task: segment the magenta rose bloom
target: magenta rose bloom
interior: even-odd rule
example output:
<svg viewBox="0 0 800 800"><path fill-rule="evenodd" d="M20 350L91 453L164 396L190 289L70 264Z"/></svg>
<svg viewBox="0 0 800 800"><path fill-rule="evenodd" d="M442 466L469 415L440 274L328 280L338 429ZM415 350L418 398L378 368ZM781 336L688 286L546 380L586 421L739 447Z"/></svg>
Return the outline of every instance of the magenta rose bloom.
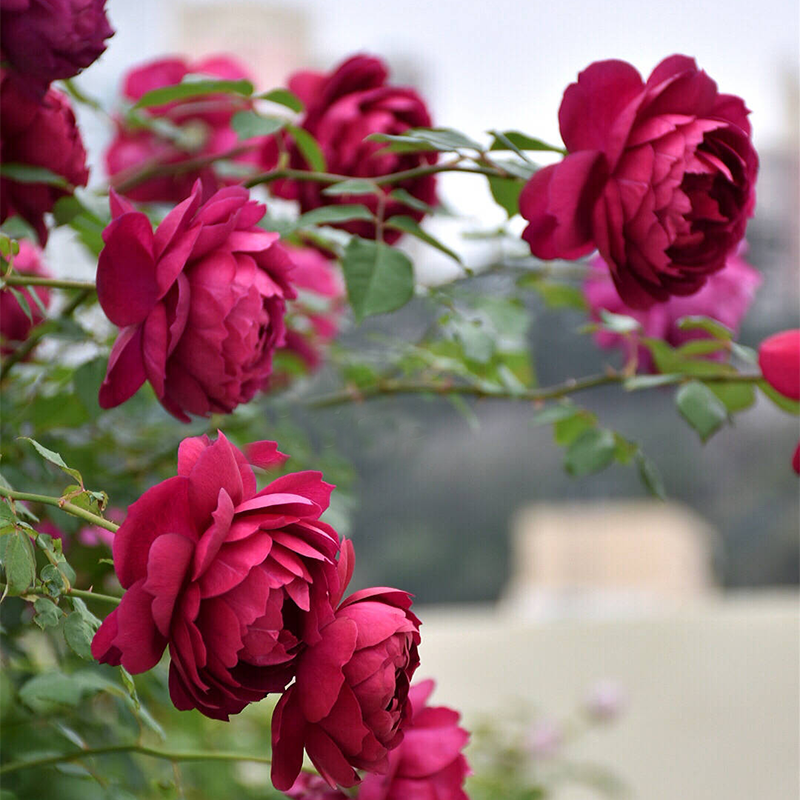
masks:
<svg viewBox="0 0 800 800"><path fill-rule="evenodd" d="M291 788L285 792L285 795L292 800L348 800L348 796L337 788L331 788L325 780L319 776L305 772L300 774Z"/></svg>
<svg viewBox="0 0 800 800"><path fill-rule="evenodd" d="M520 214L530 222L523 235L535 257L576 259L597 249L609 267L616 288L627 307L645 308L674 296L697 293L711 274L721 270L745 233L746 221L753 214L758 159L750 138L749 112L740 98L718 93L716 84L688 57L675 55L659 63L645 84L636 70L626 62L610 60L591 64L565 92L559 113L560 131L569 154L562 162L543 168L532 177L520 196Z"/></svg>
<svg viewBox="0 0 800 800"><path fill-rule="evenodd" d="M414 89L387 85L388 69L380 59L363 55L356 55L346 60L330 74L303 72L295 74L289 81L289 87L304 102L306 109L301 125L316 138L325 156L328 172L359 178L372 178L436 162L436 153L379 153L386 145L363 140L373 133L400 134L414 127L430 127L431 119L424 102ZM303 213L323 205L359 203L376 212L378 200L375 196L324 195L324 184L298 181L280 181L272 184L271 189L280 196L298 200ZM429 175L397 183L392 188L402 188L423 202L432 205L436 203L435 176ZM365 238L376 238L375 224L367 221L351 221L336 226ZM393 199L386 202L385 216L408 215L419 221L424 214ZM277 163L278 149L274 139L267 139L263 152L263 167L271 170ZM290 166L307 170L308 165L297 147L289 140ZM383 239L391 244L401 236L399 231L385 230Z"/></svg>
<svg viewBox="0 0 800 800"><path fill-rule="evenodd" d="M357 591L340 605L333 619L321 631L321 639L304 650L297 661L296 680L279 701L272 719L273 758L272 779L276 788L285 792L292 787L301 769L304 747L319 774L332 786L353 786L360 780L355 768L371 772L386 772L389 768L389 752L403 741L403 728L411 714L408 697L410 681L418 665L419 621L410 611L411 600L405 592L381 588ZM349 560L348 550L344 550L338 567Z"/></svg>
<svg viewBox="0 0 800 800"><path fill-rule="evenodd" d="M463 788L466 777L471 773L462 751L469 739L469 733L458 725L460 713L446 707L430 707L425 704L436 686L432 680L426 680L412 687L409 693L411 717L404 730L404 737L400 745L389 753L389 771L384 775L373 774L366 776L359 790L359 800L469 800Z"/></svg>
<svg viewBox="0 0 800 800"><path fill-rule="evenodd" d="M146 166L178 165L189 160L215 156L252 144L252 152L239 153L230 159L241 164L253 164L254 172L258 159L255 142L240 142L230 123L234 112L245 108L245 99L238 102L229 95L212 95L181 101L176 101L139 112L166 119L181 130L185 141L179 142L151 130L129 127L123 118L117 119L117 132L105 155L106 167L113 184L119 184ZM250 76L240 64L228 56L214 56L192 64L181 58L169 58L157 60L130 71L123 81L123 97L133 104L151 90L180 83L187 74L196 74L227 80L250 80ZM126 190L123 194L135 201L176 203L186 197L197 180L201 180L204 201L220 188L238 182L219 173L215 163L150 178Z"/></svg>
<svg viewBox="0 0 800 800"><path fill-rule="evenodd" d="M266 210L265 206L249 199L249 192L240 186L222 189L201 206L199 182L191 195L168 214L154 233L148 217L111 192L112 221L103 233L105 244L98 261L97 286L99 302L110 321L122 329L110 355L107 374L99 393L100 406L111 408L129 399L146 380L150 382L163 406L177 418L188 422L188 414L228 413L254 396L271 372L273 351L284 343L285 300L295 296L287 280L292 265L276 234L256 226Z"/></svg>
<svg viewBox="0 0 800 800"><path fill-rule="evenodd" d="M738 334L741 324L751 305L762 279L760 273L738 255L731 255L722 271L713 274L696 294L686 297L673 297L663 303L656 303L646 310L630 309L617 293L607 266L600 257L592 261L590 275L584 284L584 294L593 320L600 321L600 310L632 317L640 323L642 336L661 339L676 347L693 339L710 338L703 330L681 330L677 324L682 317L703 316L717 320ZM630 360L633 348L638 347L637 362L639 371L657 372L649 351L645 346L637 344L637 334L627 337L600 329L594 335L595 342L602 348L622 348ZM721 351L704 356L715 360L725 357Z"/></svg>
<svg viewBox="0 0 800 800"><path fill-rule="evenodd" d="M0 46L3 58L42 95L53 80L71 78L93 63L106 49L105 40L114 34L105 13L105 0L0 0Z"/></svg>
<svg viewBox="0 0 800 800"><path fill-rule="evenodd" d="M44 287L27 288L15 287L26 299L31 315L31 319L26 315L16 298L7 288L0 291L0 351L5 356L14 351L15 345L26 340L31 329L43 320L43 314L30 292L35 292L43 306L48 308L50 300L50 291ZM34 244L24 239L19 241L19 253L13 257L13 268L15 273L43 277L53 277L41 259L42 251Z"/></svg>
<svg viewBox="0 0 800 800"><path fill-rule="evenodd" d="M154 486L131 506L112 543L116 577L126 590L119 607L106 618L92 642L92 653L99 662L123 666L132 673L146 672L157 664L168 645L170 653L169 688L173 703L180 710L195 708L208 717L224 719L271 692L283 690L293 674L295 658L303 646L321 642L321 629L333 619L332 597L340 595L336 559L340 544L335 530L318 519L328 505L332 488L318 472L299 472L280 477L259 492L251 465L265 467L283 462L274 442L255 442L244 455L220 433L213 444L206 436L184 439L178 451L178 475Z"/></svg>
<svg viewBox="0 0 800 800"><path fill-rule="evenodd" d="M0 130L0 163L42 167L59 176L71 187L86 186L89 174L86 165L86 155L73 113L66 96L62 93L50 88L41 99L29 94L19 76L4 70L0 72L0 116L2 123ZM58 199L71 193L71 189L59 187L49 183L20 182L4 176L0 180L0 223L17 214L33 227L44 246L47 239L47 231L44 221L44 214L50 211Z"/></svg>

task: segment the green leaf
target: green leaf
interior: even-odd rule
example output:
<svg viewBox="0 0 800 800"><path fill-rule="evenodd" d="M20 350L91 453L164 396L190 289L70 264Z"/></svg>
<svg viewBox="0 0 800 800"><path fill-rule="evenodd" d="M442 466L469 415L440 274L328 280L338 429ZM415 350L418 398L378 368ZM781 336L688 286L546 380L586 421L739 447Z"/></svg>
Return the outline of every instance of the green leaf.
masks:
<svg viewBox="0 0 800 800"><path fill-rule="evenodd" d="M617 446L614 433L607 429L594 427L585 430L570 444L566 453L564 464L566 470L571 476L579 477L591 474L602 470L614 460Z"/></svg>
<svg viewBox="0 0 800 800"><path fill-rule="evenodd" d="M62 610L49 599L40 597L35 600L34 605L35 613L34 622L43 630L57 626L62 615Z"/></svg>
<svg viewBox="0 0 800 800"><path fill-rule="evenodd" d="M566 150L562 148L548 144L539 139L527 135L517 131L510 130L505 132L489 131L494 137L490 150L494 151L503 150L540 151L554 152L566 154Z"/></svg>
<svg viewBox="0 0 800 800"><path fill-rule="evenodd" d="M639 343L649 349L660 373L690 375L702 377L730 374L735 374L737 370L729 364L713 361L703 358L687 358L695 348L690 348L687 355L687 350L682 348L673 348L663 340L649 337L639 337Z"/></svg>
<svg viewBox="0 0 800 800"><path fill-rule="evenodd" d="M313 135L304 129L294 125L287 124L285 128L292 136L298 149L312 170L322 172L326 171L327 166L325 157L319 145Z"/></svg>
<svg viewBox="0 0 800 800"><path fill-rule="evenodd" d="M519 213L519 198L525 184L520 180L509 178L490 177L488 179L489 187L493 198L506 212L509 219Z"/></svg>
<svg viewBox="0 0 800 800"><path fill-rule="evenodd" d="M67 706L76 707L85 696L102 690L121 697L123 689L95 672L87 670L80 670L69 675L56 671L51 671L37 675L26 682L19 691L19 699L37 713L44 713L55 709L59 706Z"/></svg>
<svg viewBox="0 0 800 800"><path fill-rule="evenodd" d="M584 311L588 308L582 291L577 287L568 284L551 281L536 277L524 275L518 280L517 285L526 288L532 288L539 294L547 307L554 309L571 308Z"/></svg>
<svg viewBox="0 0 800 800"><path fill-rule="evenodd" d="M21 439L29 441L43 458L49 462L57 466L78 481L81 486L83 485L83 480L80 472L67 466L60 454L45 447L35 440L28 437L18 437Z"/></svg>
<svg viewBox="0 0 800 800"><path fill-rule="evenodd" d="M102 238L102 233L108 221L104 220L91 210L75 196L73 195L68 197L62 197L54 204L53 213L59 225L68 225L77 232L79 239L90 252L97 256L104 247L104 242Z"/></svg>
<svg viewBox="0 0 800 800"><path fill-rule="evenodd" d="M800 415L800 402L791 399L779 393L769 384L764 380L759 380L757 385L764 395L770 399L776 406L790 414L796 415Z"/></svg>
<svg viewBox="0 0 800 800"><path fill-rule="evenodd" d="M346 283L349 301L358 323L368 316L393 311L405 305L413 296L414 284L413 265L405 254L380 242L353 237L345 250L342 266Z"/></svg>
<svg viewBox="0 0 800 800"><path fill-rule="evenodd" d="M268 101L282 105L298 113L304 111L304 104L294 93L287 89L283 88L279 88L257 95L256 98Z"/></svg>
<svg viewBox="0 0 800 800"><path fill-rule="evenodd" d="M123 685L127 691L134 708L138 711L141 705L132 675L123 667L119 666L120 675Z"/></svg>
<svg viewBox="0 0 800 800"><path fill-rule="evenodd" d="M415 197L406 190L402 188L395 188L389 194L390 198L402 203L412 209L421 212L429 214L437 213L437 209Z"/></svg>
<svg viewBox="0 0 800 800"><path fill-rule="evenodd" d="M53 564L48 564L41 569L40 577L48 594L52 597L59 597L67 587L64 576L57 566Z"/></svg>
<svg viewBox="0 0 800 800"><path fill-rule="evenodd" d="M682 318L678 321L677 325L680 330L703 330L714 338L729 341L733 340L733 331L715 319L703 316L688 316Z"/></svg>
<svg viewBox="0 0 800 800"><path fill-rule="evenodd" d="M710 389L710 391L720 399L727 409L729 413L739 412L748 408L754 404L756 399L756 390L754 384L748 383L729 382L729 383L712 382L704 384Z"/></svg>
<svg viewBox="0 0 800 800"><path fill-rule="evenodd" d="M566 402L548 406L540 410L535 411L530 419L530 423L534 425L543 425L558 422L572 417L579 412L572 403Z"/></svg>
<svg viewBox="0 0 800 800"><path fill-rule="evenodd" d="M572 415L563 419L556 421L553 431L556 444L563 446L569 446L580 436L586 431L595 427L597 423L597 417L590 412L576 408Z"/></svg>
<svg viewBox="0 0 800 800"><path fill-rule="evenodd" d="M79 611L74 611L67 616L64 625L64 634L66 642L76 655L87 660L92 660L91 647L91 642L96 629L92 627L84 616Z"/></svg>
<svg viewBox="0 0 800 800"><path fill-rule="evenodd" d="M422 241L447 255L458 263L462 263L459 255L422 229L418 222L411 217L403 215L399 215L389 218L385 223L387 227L402 231L416 237Z"/></svg>
<svg viewBox="0 0 800 800"><path fill-rule="evenodd" d="M609 331L620 334L631 333L641 330L641 325L637 320L629 316L616 314L601 308L600 313L603 328Z"/></svg>
<svg viewBox="0 0 800 800"><path fill-rule="evenodd" d="M629 441L618 433L614 433L615 445L615 450L614 457L616 461L622 464L629 464L639 452L639 447L637 443Z"/></svg>
<svg viewBox="0 0 800 800"><path fill-rule="evenodd" d="M21 183L42 183L66 190L69 190L71 187L63 176L55 173L50 170L43 167L19 163L3 163L0 167L0 175L8 179Z"/></svg>
<svg viewBox="0 0 800 800"><path fill-rule="evenodd" d="M679 374L657 374L653 375L637 375L625 380L622 387L627 391L631 391L651 388L678 383L684 380L684 376Z"/></svg>
<svg viewBox="0 0 800 800"><path fill-rule="evenodd" d="M186 80L179 84L157 88L147 92L134 104L134 109L158 106L175 101L215 94L233 94L245 97L249 97L253 92L253 86L248 80L215 80Z"/></svg>
<svg viewBox="0 0 800 800"><path fill-rule="evenodd" d="M8 258L19 253L19 243L5 234L0 233L0 253L3 257Z"/></svg>
<svg viewBox="0 0 800 800"><path fill-rule="evenodd" d="M72 383L76 394L85 408L91 420L97 418L103 410L99 408L98 396L100 387L106 373L107 358L99 357L83 364L75 370Z"/></svg>
<svg viewBox="0 0 800 800"><path fill-rule="evenodd" d="M13 596L24 594L35 581L35 554L29 535L16 529L14 532L5 535L5 548L2 558L2 565L5 572L8 593Z"/></svg>
<svg viewBox="0 0 800 800"><path fill-rule="evenodd" d="M13 286L7 286L6 289L13 295L29 322L33 323L33 318L30 306L25 295Z"/></svg>
<svg viewBox="0 0 800 800"><path fill-rule="evenodd" d="M482 146L462 133L450 128L417 128L411 129L400 135L395 135L378 133L367 136L365 140L388 143L387 147L382 149L388 152L455 152L465 149L481 151Z"/></svg>
<svg viewBox="0 0 800 800"><path fill-rule="evenodd" d="M648 458L640 451L636 457L636 463L639 475L642 482L651 494L662 500L666 500L666 492L661 475L655 463Z"/></svg>
<svg viewBox="0 0 800 800"><path fill-rule="evenodd" d="M365 220L374 221L374 216L365 205L342 204L338 205L322 206L303 214L295 223L295 227L299 228L343 222L354 220Z"/></svg>
<svg viewBox="0 0 800 800"><path fill-rule="evenodd" d="M248 109L235 113L231 121L231 125L241 141L257 137L271 135L282 129L287 121L278 117L264 116Z"/></svg>
<svg viewBox="0 0 800 800"><path fill-rule="evenodd" d="M493 338L480 323L468 320L461 320L454 324L456 336L461 342L466 358L482 364L489 364L495 352L495 342Z"/></svg>
<svg viewBox="0 0 800 800"><path fill-rule="evenodd" d="M328 186L322 190L322 194L331 196L344 195L373 195L378 194L383 191L373 182L363 179L353 179L339 182Z"/></svg>
<svg viewBox="0 0 800 800"><path fill-rule="evenodd" d="M704 443L712 434L718 430L728 417L727 408L719 398L705 385L698 381L694 380L678 388L675 397L675 402L680 413L698 433Z"/></svg>

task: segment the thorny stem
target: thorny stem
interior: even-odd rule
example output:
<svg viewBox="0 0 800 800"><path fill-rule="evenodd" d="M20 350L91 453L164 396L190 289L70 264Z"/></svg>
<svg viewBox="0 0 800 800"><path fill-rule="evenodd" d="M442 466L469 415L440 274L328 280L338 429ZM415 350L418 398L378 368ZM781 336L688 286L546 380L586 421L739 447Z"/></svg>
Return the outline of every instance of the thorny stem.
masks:
<svg viewBox="0 0 800 800"><path fill-rule="evenodd" d="M71 503L65 502L60 498L17 491L0 486L0 497L5 497L12 500L20 500L39 503L56 507L67 513L115 533L120 526L95 514Z"/></svg>
<svg viewBox="0 0 800 800"><path fill-rule="evenodd" d="M119 605L121 601L121 597L113 596L95 592L90 590L81 590L70 587L62 592L62 596L73 596L92 601L114 605ZM52 596L43 588L30 588L21 595L24 599L38 596L51 598ZM4 595L6 588L6 584L0 584L0 596Z"/></svg>

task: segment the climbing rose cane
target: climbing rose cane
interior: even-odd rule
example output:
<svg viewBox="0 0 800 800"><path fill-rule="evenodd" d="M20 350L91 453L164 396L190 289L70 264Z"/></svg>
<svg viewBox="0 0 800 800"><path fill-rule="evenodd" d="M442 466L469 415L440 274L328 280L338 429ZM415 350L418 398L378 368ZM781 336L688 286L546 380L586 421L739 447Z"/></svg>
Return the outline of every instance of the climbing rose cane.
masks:
<svg viewBox="0 0 800 800"><path fill-rule="evenodd" d="M535 257L576 259L598 249L608 266L621 299L631 308L644 308L675 295L689 295L699 290L711 274L722 269L744 235L746 224L754 209L758 159L750 138L749 113L740 97L718 93L716 84L689 58L677 54L659 63L645 84L632 65L615 60L592 63L565 92L559 114L561 134L569 154L562 162L541 169L532 177L520 196L520 213L530 223L523 234Z"/></svg>
<svg viewBox="0 0 800 800"><path fill-rule="evenodd" d="M50 291L44 287L34 287L26 288L20 287L16 290L25 298L30 312L30 317L25 313L18 300L7 287L0 290L0 351L4 355L12 354L16 345L26 340L31 329L44 319L40 306L30 294L35 292L42 306L48 308L50 300ZM52 277L50 272L41 260L42 252L36 245L22 238L19 242L19 253L13 257L13 269L16 274L44 277Z"/></svg>
<svg viewBox="0 0 800 800"><path fill-rule="evenodd" d="M122 329L110 355L107 374L99 393L100 406L110 408L128 400L147 379L164 407L177 418L189 422L188 414L228 413L254 396L271 372L273 351L284 343L285 300L296 296L289 283L291 263L276 234L256 226L267 208L251 199L243 187L223 188L201 206L199 181L190 196L171 211L154 232L148 217L111 192L112 221L103 234L105 245L98 262L97 287L99 301L109 320Z"/></svg>
<svg viewBox="0 0 800 800"><path fill-rule="evenodd" d="M303 647L320 644L322 628L333 621L333 601L340 593L336 561L340 537L318 518L328 506L332 488L318 472L289 473L258 492L252 466L269 467L284 461L274 442L256 442L243 454L220 433L214 443L206 436L185 439L178 450L178 475L155 485L131 506L113 541L114 567L125 592L119 607L107 617L93 639L92 653L100 662L123 666L132 673L146 672L157 664L168 645L170 653L169 688L173 703L181 710L195 708L208 717L225 720L268 693L282 691L294 673L294 661Z"/></svg>

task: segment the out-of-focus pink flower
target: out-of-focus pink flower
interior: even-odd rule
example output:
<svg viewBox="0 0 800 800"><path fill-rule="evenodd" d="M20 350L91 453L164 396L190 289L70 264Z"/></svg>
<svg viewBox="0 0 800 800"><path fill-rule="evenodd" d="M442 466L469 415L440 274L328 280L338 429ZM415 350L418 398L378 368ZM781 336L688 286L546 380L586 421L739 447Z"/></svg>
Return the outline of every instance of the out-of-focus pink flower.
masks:
<svg viewBox="0 0 800 800"><path fill-rule="evenodd" d="M348 800L348 796L337 788L331 788L328 784L321 776L303 772L298 777L293 786L285 792L286 796L294 800Z"/></svg>
<svg viewBox="0 0 800 800"><path fill-rule="evenodd" d="M0 0L0 48L3 57L38 93L44 93L51 81L71 78L94 62L106 49L106 39L114 34L104 11L106 0Z"/></svg>
<svg viewBox="0 0 800 800"><path fill-rule="evenodd" d="M80 529L77 537L79 542L86 546L104 546L110 548L112 547L115 536L113 532L98 526L88 526ZM114 523L121 524L125 518L125 510L118 507L110 507L105 510L104 514L105 518Z"/></svg>
<svg viewBox="0 0 800 800"><path fill-rule="evenodd" d="M17 299L7 288L0 291L0 351L5 356L14 351L16 345L26 339L32 327L38 324L44 319L39 306L31 295L31 291L35 292L43 306L48 308L50 300L50 291L44 287L29 288L20 287L16 288L26 299L31 315L30 320L24 312ZM34 244L24 239L19 241L19 253L13 257L13 267L15 272L24 275L32 275L42 277L53 277L41 259L42 251Z"/></svg>
<svg viewBox="0 0 800 800"><path fill-rule="evenodd" d="M58 199L71 193L73 187L87 185L89 173L86 164L86 155L73 112L65 94L50 88L41 99L30 93L19 76L9 70L0 70L0 164L20 164L26 167L40 167L63 179L65 185L56 185L53 181L39 182L18 181L4 175L0 179L0 223L15 215L20 216L33 227L42 245L47 242L47 230L44 223L44 214L51 211Z"/></svg>
<svg viewBox="0 0 800 800"><path fill-rule="evenodd" d="M285 301L296 296L288 281L293 264L278 241L279 235L257 226L267 209L251 199L243 187L230 187L220 190L201 206L199 182L191 195L170 212L154 233L149 219L111 191L112 221L103 234L105 245L98 262L97 287L99 302L110 321L122 329L110 354L107 374L98 397L102 408L115 407L128 399L148 380L165 408L180 420L189 422L188 414L230 413L236 406L251 399L271 373L273 351L284 343Z"/></svg>
<svg viewBox="0 0 800 800"><path fill-rule="evenodd" d="M325 157L329 172L359 178L372 178L436 162L436 153L386 153L384 143L364 141L370 133L400 134L413 127L430 127L431 119L425 103L414 89L394 86L388 83L388 68L379 58L355 54L329 73L299 72L290 78L289 87L305 104L306 110L300 124L316 138ZM377 196L326 195L322 192L324 185L309 181L284 180L271 183L271 190L277 195L290 199L297 199L303 212L325 205L360 203L375 212L378 206ZM436 205L435 175L426 175L400 182L385 190L387 194L393 189L401 188L428 205ZM425 215L394 198L385 201L385 217L408 215L419 221ZM335 226L365 238L375 238L376 230L372 222L362 220L340 223ZM262 167L272 170L278 162L279 150L275 138L267 138L262 155ZM290 166L299 169L309 168L304 157L293 141L289 140ZM398 230L386 229L383 239L390 245L402 235Z"/></svg>
<svg viewBox="0 0 800 800"><path fill-rule="evenodd" d="M152 117L163 117L177 128L178 138L162 135L148 128L133 128L122 118L117 119L117 134L106 152L106 167L113 184L117 185L146 166L177 165L190 160L216 156L243 147L252 146L252 150L232 155L230 159L240 164L257 164L256 142L240 142L230 123L234 112L246 107L244 99L239 104L229 95L210 95L150 108L143 112ZM187 74L196 74L228 80L251 79L246 70L233 58L226 56L214 56L192 64L181 58L167 58L148 63L129 72L123 80L123 97L134 103L151 90L180 83ZM200 180L205 201L216 191L237 181L222 175L212 162L206 165L149 178L126 190L125 195L133 200L144 202L179 202L189 194L195 181Z"/></svg>
<svg viewBox="0 0 800 800"><path fill-rule="evenodd" d="M630 360L634 348L638 348L637 362L639 371L657 371L648 349L637 342L639 336L661 339L676 347L693 339L709 338L709 334L699 329L681 330L677 324L681 318L689 316L704 316L717 320L732 330L736 335L761 283L761 274L739 256L729 256L725 269L713 274L696 294L686 297L673 297L663 303L656 303L646 310L629 308L621 299L611 279L607 265L598 257L591 262L591 273L584 285L584 294L593 319L599 322L601 310L632 317L640 323L642 330L627 337L604 330L597 331L594 335L595 342L602 348L622 348ZM721 351L704 356L711 359L720 359L725 355Z"/></svg>
<svg viewBox="0 0 800 800"><path fill-rule="evenodd" d="M463 785L470 770L462 751L469 739L469 733L458 725L460 715L449 707L428 707L427 702L435 686L433 680L426 680L412 687L409 693L412 715L404 730L404 737L400 745L389 753L389 770L385 775L371 774L365 777L358 794L359 800L410 800L428 798L436 800L468 800Z"/></svg>
<svg viewBox="0 0 800 800"><path fill-rule="evenodd" d="M621 714L625 707L627 699L624 689L618 682L611 680L601 680L591 687L585 699L584 706L586 712L592 719L605 722L613 720Z"/></svg>
<svg viewBox="0 0 800 800"><path fill-rule="evenodd" d="M583 257L597 248L609 267L617 290L627 307L642 309L677 295L691 295L698 291L712 274L722 269L744 235L747 221L754 211L758 158L752 144L747 109L740 97L718 93L716 83L687 56L675 55L661 61L645 83L633 66L617 59L592 63L565 92L559 112L560 131L569 154L559 163L536 171L520 196L520 214L530 222L523 235L535 256L544 259Z"/></svg>
<svg viewBox="0 0 800 800"><path fill-rule="evenodd" d="M529 730L526 742L528 751L535 759L550 759L557 755L563 743L564 733L560 725L555 721L548 719L536 720Z"/></svg>

